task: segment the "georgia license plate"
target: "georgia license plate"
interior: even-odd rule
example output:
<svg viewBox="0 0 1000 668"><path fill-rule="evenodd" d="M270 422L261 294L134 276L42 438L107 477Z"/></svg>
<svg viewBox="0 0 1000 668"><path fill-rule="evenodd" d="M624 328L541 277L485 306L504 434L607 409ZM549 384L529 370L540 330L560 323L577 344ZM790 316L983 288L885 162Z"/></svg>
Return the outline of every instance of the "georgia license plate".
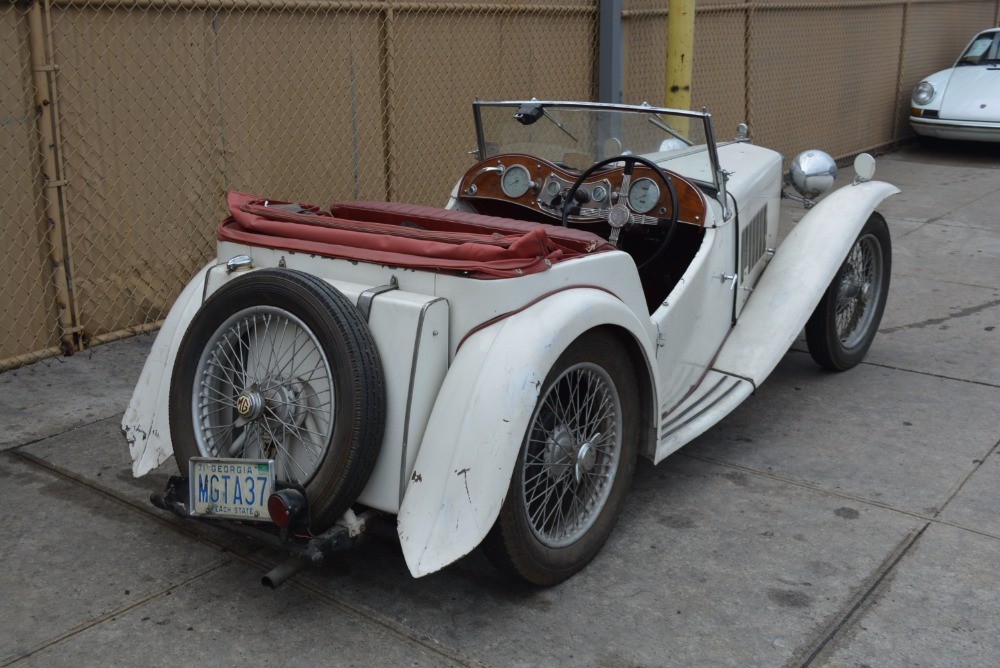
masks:
<svg viewBox="0 0 1000 668"><path fill-rule="evenodd" d="M262 460L207 458L191 458L189 462L190 514L196 516L253 521L271 521L267 509L267 498L274 490L274 460Z"/></svg>

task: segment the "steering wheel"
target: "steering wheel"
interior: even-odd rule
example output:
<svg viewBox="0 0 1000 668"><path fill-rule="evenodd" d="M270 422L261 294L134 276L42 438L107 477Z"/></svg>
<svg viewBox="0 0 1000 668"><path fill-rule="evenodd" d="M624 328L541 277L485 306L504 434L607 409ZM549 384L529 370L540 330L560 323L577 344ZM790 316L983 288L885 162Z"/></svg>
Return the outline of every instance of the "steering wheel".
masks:
<svg viewBox="0 0 1000 668"><path fill-rule="evenodd" d="M659 226L665 225L668 229L661 244L651 256L636 267L641 270L650 265L661 257L670 243L678 225L679 202L675 187L672 181L657 164L646 158L635 155L619 155L595 163L578 177L567 193L562 210L561 225L568 228L569 215L574 208L578 209L577 213L584 213L602 218L610 224L612 229L608 240L617 248L620 232L642 225ZM650 168L666 186L670 196L671 206L671 216L666 219L634 213L627 205L632 174L637 163ZM576 193L584 182L594 173L605 166L624 161L623 175L620 190L609 194L609 199L612 203L609 209L581 209L575 199Z"/></svg>

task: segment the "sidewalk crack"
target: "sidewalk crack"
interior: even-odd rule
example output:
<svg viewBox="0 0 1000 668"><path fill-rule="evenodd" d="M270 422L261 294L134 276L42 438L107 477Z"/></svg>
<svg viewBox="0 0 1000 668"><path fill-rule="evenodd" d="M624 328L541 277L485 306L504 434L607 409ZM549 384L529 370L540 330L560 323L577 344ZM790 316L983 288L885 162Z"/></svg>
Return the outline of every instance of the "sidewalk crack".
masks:
<svg viewBox="0 0 1000 668"><path fill-rule="evenodd" d="M80 634L109 620L113 620L120 616L157 598L167 595L212 572L218 570L231 563L234 559L230 558L221 560L197 571L190 576L181 581L172 583L80 624L62 633L52 637L19 654L0 658L0 667L10 666L52 647L60 644Z"/></svg>
<svg viewBox="0 0 1000 668"><path fill-rule="evenodd" d="M804 661L794 658L785 665L806 668L814 664L828 648L833 648L835 640L854 624L852 623L861 616L875 597L883 583L903 558L907 555L931 524L927 522L921 527L910 532L885 559L862 587L861 593L852 601L848 602L846 612L835 616L833 621L821 632L821 639L814 644L810 652L808 646L803 652L809 652Z"/></svg>

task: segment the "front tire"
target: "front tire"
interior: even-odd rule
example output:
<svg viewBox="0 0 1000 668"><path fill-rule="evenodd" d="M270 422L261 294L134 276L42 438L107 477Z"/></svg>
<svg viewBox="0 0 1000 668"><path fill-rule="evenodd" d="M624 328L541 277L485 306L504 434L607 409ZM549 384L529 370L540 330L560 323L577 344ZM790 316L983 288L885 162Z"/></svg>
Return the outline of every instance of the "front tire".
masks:
<svg viewBox="0 0 1000 668"><path fill-rule="evenodd" d="M484 542L485 553L501 571L532 584L548 586L562 582L591 562L610 535L621 509L634 470L638 435L638 392L635 374L619 341L608 331L593 331L576 340L555 362L545 381L520 450L510 486L497 521Z"/></svg>
<svg viewBox="0 0 1000 668"><path fill-rule="evenodd" d="M178 467L186 474L191 456L275 460L275 480L305 488L313 531L323 530L339 518L361 492L372 471L381 446L384 425L385 395L382 367L371 333L353 305L339 292L317 277L297 271L264 269L233 279L209 297L192 321L179 348L172 375L169 400L170 431Z"/></svg>
<svg viewBox="0 0 1000 668"><path fill-rule="evenodd" d="M805 330L809 352L817 363L830 370L845 371L859 364L867 353L877 332L884 311L889 288L891 268L891 241L887 223L879 213L873 213L866 223L823 297L807 323Z"/></svg>

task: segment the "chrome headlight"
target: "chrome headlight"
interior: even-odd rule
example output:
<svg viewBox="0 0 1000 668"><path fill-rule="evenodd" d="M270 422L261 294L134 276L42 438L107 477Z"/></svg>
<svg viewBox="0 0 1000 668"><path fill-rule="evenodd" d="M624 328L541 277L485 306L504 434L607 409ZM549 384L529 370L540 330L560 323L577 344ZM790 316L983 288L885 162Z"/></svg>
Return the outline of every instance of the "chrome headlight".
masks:
<svg viewBox="0 0 1000 668"><path fill-rule="evenodd" d="M921 81L915 88L912 95L912 100L915 105L926 105L934 98L935 90L932 84L926 81Z"/></svg>
<svg viewBox="0 0 1000 668"><path fill-rule="evenodd" d="M837 168L836 163L830 155L820 150L806 150L794 158L789 169L789 181L802 197L813 198L824 193L833 186L837 175Z"/></svg>

